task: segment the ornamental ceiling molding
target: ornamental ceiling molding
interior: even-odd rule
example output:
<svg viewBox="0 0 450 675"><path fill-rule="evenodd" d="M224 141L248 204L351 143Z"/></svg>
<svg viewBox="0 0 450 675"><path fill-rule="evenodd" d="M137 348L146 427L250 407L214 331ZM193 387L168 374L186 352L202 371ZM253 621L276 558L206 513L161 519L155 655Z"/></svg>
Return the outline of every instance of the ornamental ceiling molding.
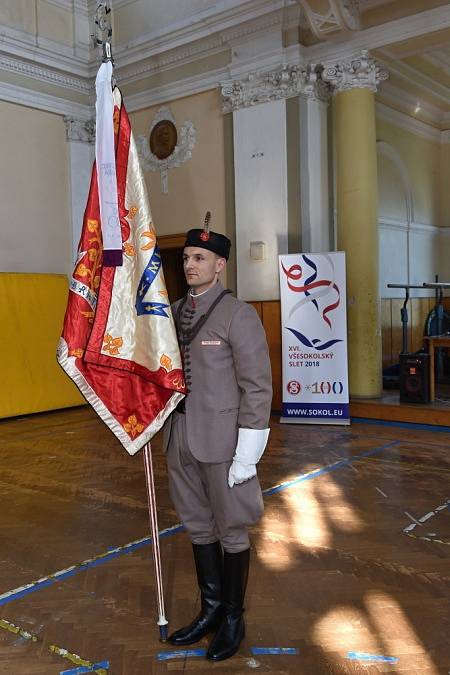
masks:
<svg viewBox="0 0 450 675"><path fill-rule="evenodd" d="M74 5L73 0L46 0L47 4L53 5L57 7L65 10L70 12L74 9ZM86 12L87 10L87 3L85 1L86 8Z"/></svg>
<svg viewBox="0 0 450 675"><path fill-rule="evenodd" d="M0 55L0 70L11 72L45 82L87 95L91 93L93 86L89 79L62 74L41 66L18 59L10 56Z"/></svg>
<svg viewBox="0 0 450 675"><path fill-rule="evenodd" d="M314 35L321 40L335 39L337 34L345 33L349 31L360 30L361 26L360 15L359 0L327 0L327 8L324 13L324 4L323 0L318 5L316 0L297 0L303 10L308 23ZM320 7L320 11L315 10Z"/></svg>
<svg viewBox="0 0 450 675"><path fill-rule="evenodd" d="M414 118L407 114L389 106L381 101L376 101L376 115L378 119L382 120L401 128L415 135L423 137L436 143L442 143L444 138L443 133L429 124Z"/></svg>
<svg viewBox="0 0 450 675"><path fill-rule="evenodd" d="M234 80L221 83L222 105L222 112L225 113L265 102L293 97L300 95L317 100L328 101L329 97L329 87L321 78L321 67L313 64L306 67L285 64L274 71L251 73L240 80Z"/></svg>
<svg viewBox="0 0 450 675"><path fill-rule="evenodd" d="M436 49L431 52L427 53L421 55L421 58L429 63L435 67L441 69L448 75L450 74L450 55L443 49Z"/></svg>
<svg viewBox="0 0 450 675"><path fill-rule="evenodd" d="M439 100L447 106L450 106L450 92L449 88L441 84L424 73L412 67L408 64L404 62L399 63L389 62L389 71L396 75L405 82L409 83L412 81L419 87L427 91L433 97ZM417 103L417 97L421 95L419 94L415 96Z"/></svg>
<svg viewBox="0 0 450 675"><path fill-rule="evenodd" d="M204 74L199 74L186 79L165 84L149 89L144 90L135 94L130 94L126 96L127 108L128 113L168 103L175 100L188 96L218 89L219 83L229 77L229 72L228 68L219 68Z"/></svg>
<svg viewBox="0 0 450 675"><path fill-rule="evenodd" d="M417 14L397 19L359 31L355 31L349 38L341 43L324 42L305 48L305 57L316 62L325 62L344 58L346 54L362 49L371 50L380 48L437 31L450 27L450 14L447 3L446 5L421 12Z"/></svg>
<svg viewBox="0 0 450 675"><path fill-rule="evenodd" d="M54 68L64 75L71 75L82 78L89 77L88 62L87 54L83 50L84 58L74 53L73 47L38 36L4 25L0 25L0 42L1 52L6 56L16 57L24 63L28 62L37 66Z"/></svg>
<svg viewBox="0 0 450 675"><path fill-rule="evenodd" d="M192 151L196 142L196 130L192 121L188 120L184 122L180 129L178 128L175 120L169 108L165 107L161 107L157 112L150 125L148 135L139 135L136 139L138 154L141 164L144 171L159 171L161 179L161 190L163 194L168 194L169 190L168 183L168 171L179 166L192 158ZM152 151L150 147L149 139L155 126L164 120L169 120L177 129L178 138L175 146L171 154L166 159L159 159Z"/></svg>
<svg viewBox="0 0 450 675"><path fill-rule="evenodd" d="M151 55L146 63L142 60L127 67L122 65L115 68L118 77L122 83L127 84L159 72L163 72L180 65L184 65L200 58L210 57L225 50L226 46L219 36L212 36L204 41L200 44L186 45L172 50L169 53L160 55Z"/></svg>
<svg viewBox="0 0 450 675"><path fill-rule="evenodd" d="M128 76L133 77L140 72L145 73L145 65L141 72L139 63L154 56L163 69L193 56L208 57L211 49L230 48L235 41L255 35L276 27L284 28L299 15L297 7L283 9L281 2L264 2L262 8L260 2L252 2L250 7L244 12L235 9L233 13L229 10L202 22L173 30L162 35L154 32L146 33L133 40L115 46L114 53L115 61L122 68L133 66ZM263 13L265 6L269 13Z"/></svg>
<svg viewBox="0 0 450 675"><path fill-rule="evenodd" d="M378 98L392 107L400 110L414 119L416 119L436 128L440 128L440 125L445 125L445 115L441 109L426 101L421 100L420 105L420 110L417 110L417 96L399 88L399 87L388 81L385 84L379 94Z"/></svg>
<svg viewBox="0 0 450 675"><path fill-rule="evenodd" d="M322 73L322 77L324 81L329 83L333 88L333 93L337 93L350 90L356 88L368 89L373 92L376 92L379 84L387 79L389 75L387 70L383 68L381 64L371 57L368 51L362 50L360 54L349 57L336 64L325 65Z"/></svg>

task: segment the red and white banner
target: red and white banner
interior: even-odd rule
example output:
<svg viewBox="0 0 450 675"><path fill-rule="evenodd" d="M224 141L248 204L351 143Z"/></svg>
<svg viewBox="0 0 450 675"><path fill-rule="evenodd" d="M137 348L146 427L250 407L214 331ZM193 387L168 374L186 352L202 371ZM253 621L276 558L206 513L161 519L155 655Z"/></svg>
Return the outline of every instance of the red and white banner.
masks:
<svg viewBox="0 0 450 675"><path fill-rule="evenodd" d="M77 259L71 282L68 302L62 335L58 346L57 357L60 364L77 385L82 393L130 454L134 454L149 441L185 394L185 385L175 327L170 308L145 185L129 120L117 87L114 91L114 128L117 192L123 261L116 266L105 266L96 165L94 165Z"/></svg>

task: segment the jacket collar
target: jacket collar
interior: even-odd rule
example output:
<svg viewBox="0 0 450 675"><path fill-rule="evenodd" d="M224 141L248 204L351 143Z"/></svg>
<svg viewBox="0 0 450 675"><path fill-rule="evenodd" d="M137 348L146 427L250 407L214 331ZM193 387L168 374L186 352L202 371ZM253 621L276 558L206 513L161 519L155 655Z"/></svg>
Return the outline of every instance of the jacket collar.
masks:
<svg viewBox="0 0 450 675"><path fill-rule="evenodd" d="M222 284L219 280L217 283L205 292L198 296L192 295L190 291L188 291L188 300L187 304L189 308L203 313L207 311L211 305L216 299L224 289Z"/></svg>

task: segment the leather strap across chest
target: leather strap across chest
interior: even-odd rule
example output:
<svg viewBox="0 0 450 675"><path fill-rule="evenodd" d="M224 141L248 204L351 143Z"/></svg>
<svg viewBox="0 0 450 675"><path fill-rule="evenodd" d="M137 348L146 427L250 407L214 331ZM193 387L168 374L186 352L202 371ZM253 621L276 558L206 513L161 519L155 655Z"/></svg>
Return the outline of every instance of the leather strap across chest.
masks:
<svg viewBox="0 0 450 675"><path fill-rule="evenodd" d="M177 309L175 320L178 335L179 343L183 346L189 345L199 332L204 325L215 308L225 295L232 293L228 289L221 292L220 294L211 305L206 313L202 315L196 323L188 330L183 330L181 326L181 317L182 311L186 303L188 295L186 295L180 303Z"/></svg>

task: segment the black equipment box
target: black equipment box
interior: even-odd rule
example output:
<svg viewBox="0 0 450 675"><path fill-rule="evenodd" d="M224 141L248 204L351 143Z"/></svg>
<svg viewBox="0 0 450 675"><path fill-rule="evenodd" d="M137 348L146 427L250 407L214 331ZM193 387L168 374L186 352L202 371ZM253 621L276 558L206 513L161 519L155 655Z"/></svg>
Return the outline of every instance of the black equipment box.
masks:
<svg viewBox="0 0 450 675"><path fill-rule="evenodd" d="M420 352L415 354L403 353L399 354L400 362L400 377L399 381L400 395L400 402L409 403L430 403L429 378L429 354Z"/></svg>

